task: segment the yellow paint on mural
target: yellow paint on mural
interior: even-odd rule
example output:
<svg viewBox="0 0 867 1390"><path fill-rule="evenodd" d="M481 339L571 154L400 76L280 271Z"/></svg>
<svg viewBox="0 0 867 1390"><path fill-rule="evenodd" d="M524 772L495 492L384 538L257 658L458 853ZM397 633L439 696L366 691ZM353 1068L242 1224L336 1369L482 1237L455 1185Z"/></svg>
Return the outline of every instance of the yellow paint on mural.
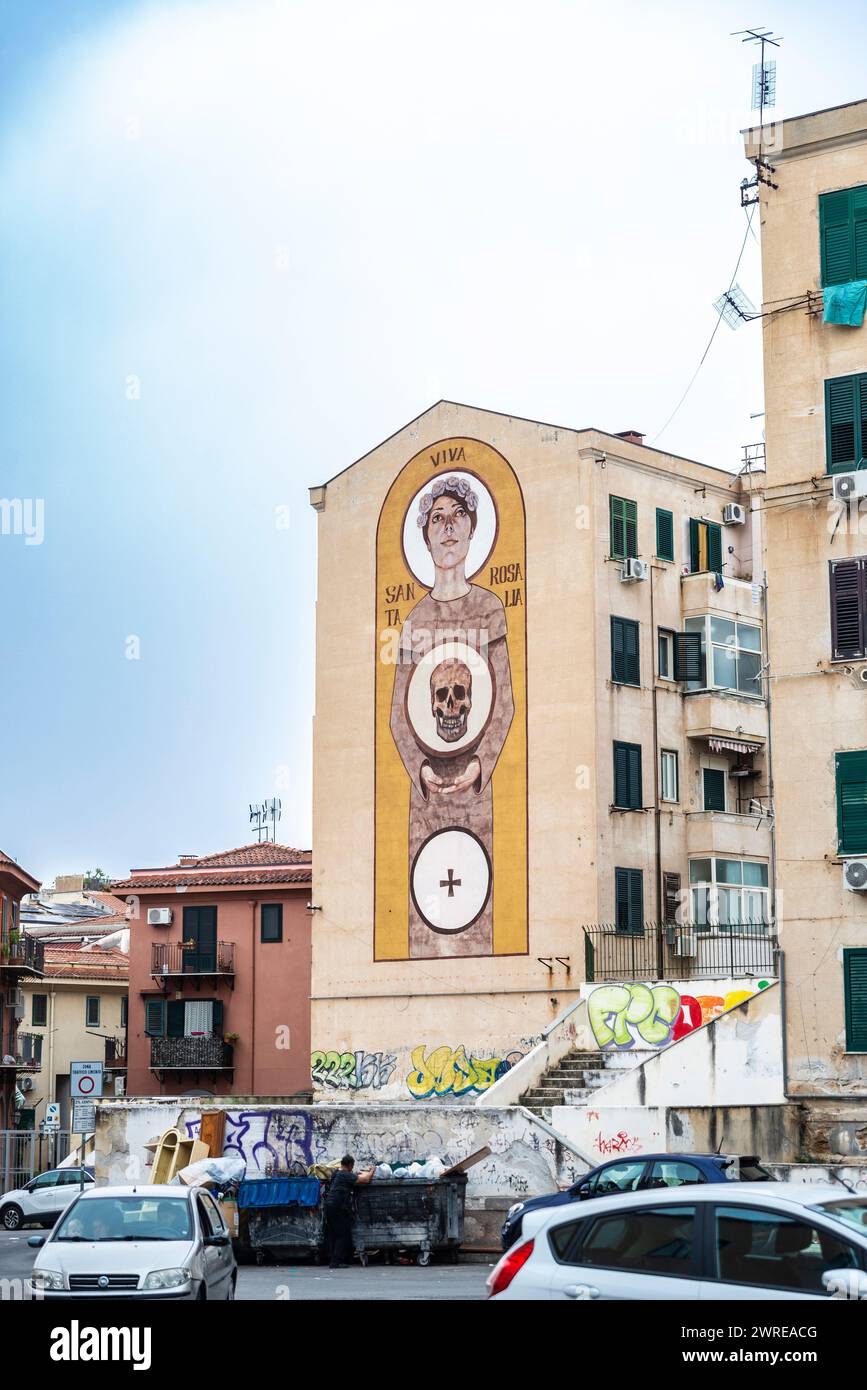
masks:
<svg viewBox="0 0 867 1390"><path fill-rule="evenodd" d="M505 458L482 441L461 437L434 442L407 462L392 485L383 504L377 531L375 658L375 859L374 958L384 960L479 954L523 954L528 950L527 907L527 799L526 554L523 498L515 474ZM507 672L514 710L490 776L492 827L491 852L483 834L470 836L483 846L478 855L489 864L493 910L487 949L461 949L461 930L431 935L432 951L410 947L410 805L413 786L395 739L393 710L399 642L415 609L431 595L432 580L421 582L427 555L420 546L419 499L432 484L453 476L463 477L478 504L477 523L467 553L466 574L478 606L487 604L500 624L505 621ZM448 868L448 879L439 880L448 898L457 897L461 882ZM452 662L469 676L468 666ZM478 675L474 689L485 689ZM497 597L485 599L482 589ZM498 694L495 683L491 703ZM417 903L414 883L412 903Z"/></svg>

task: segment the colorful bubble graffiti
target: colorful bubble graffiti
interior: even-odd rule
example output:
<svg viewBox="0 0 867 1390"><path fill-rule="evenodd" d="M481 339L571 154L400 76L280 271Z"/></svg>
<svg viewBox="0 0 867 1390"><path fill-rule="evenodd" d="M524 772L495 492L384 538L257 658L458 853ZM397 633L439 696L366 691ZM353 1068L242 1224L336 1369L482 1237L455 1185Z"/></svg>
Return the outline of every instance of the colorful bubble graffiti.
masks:
<svg viewBox="0 0 867 1390"><path fill-rule="evenodd" d="M755 985L730 991L723 995L700 995L682 994L671 985L611 984L595 988L588 997L588 1016L595 1040L601 1049L627 1050L636 1046L662 1047L683 1037L768 987L770 981L762 980Z"/></svg>

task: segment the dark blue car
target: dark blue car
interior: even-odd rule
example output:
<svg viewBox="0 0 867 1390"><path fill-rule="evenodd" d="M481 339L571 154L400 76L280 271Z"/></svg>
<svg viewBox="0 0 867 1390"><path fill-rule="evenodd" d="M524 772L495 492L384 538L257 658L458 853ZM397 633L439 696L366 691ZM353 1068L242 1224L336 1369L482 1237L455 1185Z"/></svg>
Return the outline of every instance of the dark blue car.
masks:
<svg viewBox="0 0 867 1390"><path fill-rule="evenodd" d="M661 1154L642 1154L631 1158L612 1161L591 1170L565 1191L545 1195L514 1204L509 1210L501 1232L503 1249L508 1249L521 1235L523 1215L530 1210L566 1205L570 1202L636 1191L695 1184L722 1183L734 1180L751 1181L773 1180L771 1174L761 1166L757 1157L720 1154Z"/></svg>

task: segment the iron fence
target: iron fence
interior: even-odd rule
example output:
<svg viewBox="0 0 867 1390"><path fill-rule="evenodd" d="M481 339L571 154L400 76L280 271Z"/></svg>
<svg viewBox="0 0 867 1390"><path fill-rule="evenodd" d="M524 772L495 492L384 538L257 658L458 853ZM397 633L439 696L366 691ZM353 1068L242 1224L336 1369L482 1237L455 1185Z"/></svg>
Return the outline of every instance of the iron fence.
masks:
<svg viewBox="0 0 867 1390"><path fill-rule="evenodd" d="M612 923L583 926L586 981L673 980L775 976L779 974L779 941L775 927L764 924L742 924L731 932L713 928L704 930L684 924L646 922L638 930L626 931Z"/></svg>
<svg viewBox="0 0 867 1390"><path fill-rule="evenodd" d="M153 944L151 974L155 976L200 975L234 975L234 942L218 942L211 946L200 946L186 947L183 943Z"/></svg>
<svg viewBox="0 0 867 1390"><path fill-rule="evenodd" d="M44 942L23 932L18 938L7 937L0 948L0 965L42 977L44 973Z"/></svg>
<svg viewBox="0 0 867 1390"><path fill-rule="evenodd" d="M0 1192L6 1192L23 1186L39 1173L55 1168L68 1156L72 1148L77 1146L78 1140L73 1138L67 1129L48 1133L32 1130L0 1130Z"/></svg>
<svg viewBox="0 0 867 1390"><path fill-rule="evenodd" d="M127 1067L127 1044L126 1037L106 1036L104 1040L104 1064L107 1069L121 1070Z"/></svg>

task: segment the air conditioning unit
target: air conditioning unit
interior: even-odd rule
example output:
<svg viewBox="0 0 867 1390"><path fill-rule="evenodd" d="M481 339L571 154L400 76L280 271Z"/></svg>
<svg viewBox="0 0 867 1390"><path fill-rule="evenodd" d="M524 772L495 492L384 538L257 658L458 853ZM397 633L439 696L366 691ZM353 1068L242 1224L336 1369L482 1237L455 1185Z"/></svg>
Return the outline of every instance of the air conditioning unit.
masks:
<svg viewBox="0 0 867 1390"><path fill-rule="evenodd" d="M633 582L647 580L649 573L649 562L636 558L626 558L622 565L620 575L621 582Z"/></svg>
<svg viewBox="0 0 867 1390"><path fill-rule="evenodd" d="M692 932L683 932L678 939L675 954L679 957L694 957L697 953L697 940L696 933Z"/></svg>
<svg viewBox="0 0 867 1390"><path fill-rule="evenodd" d="M867 891L867 859L850 859L843 865L843 880L845 888L853 892L862 892Z"/></svg>
<svg viewBox="0 0 867 1390"><path fill-rule="evenodd" d="M13 1005L13 1017L18 1021L22 1021L25 1016L25 1004L23 1000L21 1002Z"/></svg>
<svg viewBox="0 0 867 1390"><path fill-rule="evenodd" d="M34 1083L32 1078L28 1076L18 1077L16 1084L21 1091L26 1093L32 1090L34 1086Z"/></svg>
<svg viewBox="0 0 867 1390"><path fill-rule="evenodd" d="M167 926L171 925L173 913L171 908L149 908L147 914L147 921L149 926Z"/></svg>
<svg viewBox="0 0 867 1390"><path fill-rule="evenodd" d="M15 987L7 990L6 997L6 1003L9 1008L17 1008L24 1006L24 995L23 990L19 987Z"/></svg>
<svg viewBox="0 0 867 1390"><path fill-rule="evenodd" d="M833 477L833 496L835 500L846 501L855 498L867 496L867 469L853 473L839 474Z"/></svg>
<svg viewBox="0 0 867 1390"><path fill-rule="evenodd" d="M725 504L723 511L723 524L728 525L743 525L746 523L747 515L745 507L736 503Z"/></svg>

